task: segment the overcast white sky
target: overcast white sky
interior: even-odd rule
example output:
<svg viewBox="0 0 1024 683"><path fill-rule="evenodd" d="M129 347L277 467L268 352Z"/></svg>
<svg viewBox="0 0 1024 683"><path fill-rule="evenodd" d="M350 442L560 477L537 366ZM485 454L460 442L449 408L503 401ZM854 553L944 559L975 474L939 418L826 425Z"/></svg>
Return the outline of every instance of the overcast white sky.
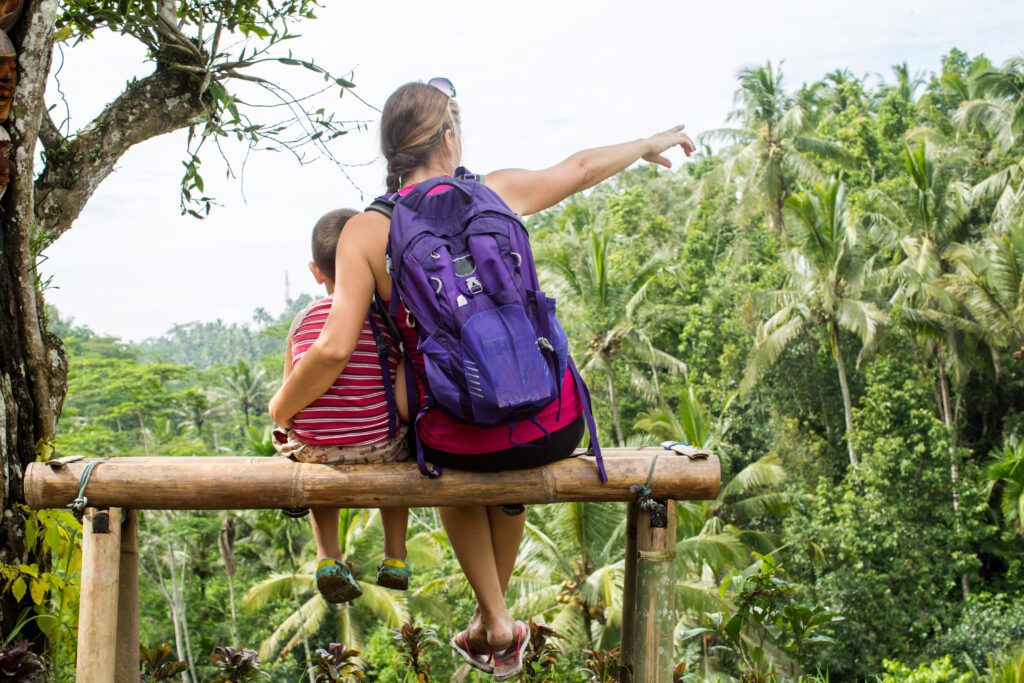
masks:
<svg viewBox="0 0 1024 683"><path fill-rule="evenodd" d="M983 52L999 63L1023 50L1024 2L1016 0L862 0L858 3L812 0L686 2L635 0L630 2L526 0L504 4L465 0L437 3L404 1L351 3L328 0L317 21L302 24L291 49L339 73L353 72L360 96L377 106L401 83L445 74L455 83L463 112L466 166L483 173L504 166L539 167L553 163L577 149L640 137L682 122L692 134L722 125L731 107L736 72L745 65L783 59L787 83L793 88L840 66L859 74L890 74L890 65L908 59L912 69L937 70L940 57L954 45L972 54ZM43 272L55 276L47 300L95 331L135 340L162 333L173 324L195 320L244 321L259 306L276 313L284 305L286 272L294 295L317 290L307 271L309 229L321 213L340 206L363 207L366 201L329 161L300 166L283 155L263 154L249 160L243 199L238 182L226 179L211 150L204 155L207 192L222 202L204 222L178 215L178 190L185 140L183 132L150 141L129 151L69 232L47 251ZM129 39L107 36L67 51L59 81L70 105L72 129L85 124L133 76L147 73L141 50ZM334 146L345 163L365 163L377 158L376 120L367 132L351 133ZM349 170L364 191L378 193L385 173L381 162ZM376 114L347 96L338 106L343 118L375 119ZM60 102L52 81L49 102Z"/></svg>

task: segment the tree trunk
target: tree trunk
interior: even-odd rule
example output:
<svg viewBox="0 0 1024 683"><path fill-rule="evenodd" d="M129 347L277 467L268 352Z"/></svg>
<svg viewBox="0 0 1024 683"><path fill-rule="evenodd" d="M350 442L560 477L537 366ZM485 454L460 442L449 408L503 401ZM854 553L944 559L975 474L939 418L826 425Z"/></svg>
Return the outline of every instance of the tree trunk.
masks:
<svg viewBox="0 0 1024 683"><path fill-rule="evenodd" d="M830 330L832 339L833 353L837 368L843 400L846 429L846 438L851 466L856 467L859 462L852 443L853 422L851 398L838 330L833 325Z"/></svg>
<svg viewBox="0 0 1024 683"><path fill-rule="evenodd" d="M44 558L28 555L24 542L24 517L14 506L23 502L23 475L26 465L36 458L37 447L47 448L54 438L56 421L66 389L66 363L60 342L46 332L41 297L36 285L35 254L32 247L34 189L33 185L36 142L44 107L43 93L49 71L57 0L29 0L21 23L10 32L18 52L18 81L8 126L12 143L12 158L15 166L0 214L0 347L0 563L46 563ZM27 594L19 605L8 590L0 598L0 632L9 633L22 609L31 602ZM31 623L21 634L40 643L43 635Z"/></svg>
<svg viewBox="0 0 1024 683"><path fill-rule="evenodd" d="M939 370L939 383L943 420L952 440L949 450L950 462L950 471L952 494L952 506L954 513L955 531L958 537L962 537L962 514L960 506L960 479L959 464L956 446L956 427L951 404L949 380L945 367L943 356L940 352L937 357L937 362ZM970 584L966 573L962 573L960 579L962 594L965 599L970 595Z"/></svg>
<svg viewBox="0 0 1024 683"><path fill-rule="evenodd" d="M624 440L619 411L615 386L615 375L610 358L604 357L604 363L607 380L609 399L609 408L611 412L616 436L616 445L620 447L624 446Z"/></svg>

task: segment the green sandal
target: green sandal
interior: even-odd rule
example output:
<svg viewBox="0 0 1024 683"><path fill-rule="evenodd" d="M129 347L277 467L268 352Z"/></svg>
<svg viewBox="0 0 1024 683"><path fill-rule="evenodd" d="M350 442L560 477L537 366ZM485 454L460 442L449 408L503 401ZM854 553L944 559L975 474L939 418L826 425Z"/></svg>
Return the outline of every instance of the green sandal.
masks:
<svg viewBox="0 0 1024 683"><path fill-rule="evenodd" d="M357 598L362 594L362 590L346 565L332 558L326 558L318 562L315 573L316 584L318 590L329 603L340 604L349 602Z"/></svg>
<svg viewBox="0 0 1024 683"><path fill-rule="evenodd" d="M387 558L378 565L377 584L383 587L403 591L408 590L411 577L411 570L405 562L396 558Z"/></svg>

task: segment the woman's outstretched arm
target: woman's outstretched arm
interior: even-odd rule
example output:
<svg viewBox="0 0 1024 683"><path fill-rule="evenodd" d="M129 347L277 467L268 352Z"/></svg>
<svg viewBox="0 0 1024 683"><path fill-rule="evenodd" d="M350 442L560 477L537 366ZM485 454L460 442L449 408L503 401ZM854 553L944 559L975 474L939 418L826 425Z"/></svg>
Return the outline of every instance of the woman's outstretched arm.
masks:
<svg viewBox="0 0 1024 683"><path fill-rule="evenodd" d="M486 184L496 191L509 206L520 215L528 215L551 207L575 193L588 189L625 169L638 160L642 159L670 168L672 163L662 153L678 145L688 157L696 150L695 145L680 125L647 138L619 144L585 150L574 154L555 166L543 170L505 169L489 173L485 179Z"/></svg>
<svg viewBox="0 0 1024 683"><path fill-rule="evenodd" d="M366 226L365 213L349 220L339 238L336 256L335 288L330 313L319 336L292 371L271 401L269 407L270 415L276 424L289 428L295 414L313 402L327 391L344 369L355 350L375 289L374 275L367 256L375 246L383 253L383 247L375 230Z"/></svg>

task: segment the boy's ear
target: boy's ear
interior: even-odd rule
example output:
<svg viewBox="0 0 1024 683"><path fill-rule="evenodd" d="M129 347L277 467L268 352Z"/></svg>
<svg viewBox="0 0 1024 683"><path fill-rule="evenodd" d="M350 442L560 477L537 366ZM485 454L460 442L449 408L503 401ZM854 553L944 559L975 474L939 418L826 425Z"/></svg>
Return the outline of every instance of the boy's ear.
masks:
<svg viewBox="0 0 1024 683"><path fill-rule="evenodd" d="M327 279L323 273L320 270L314 261L310 261L308 265L311 273L318 285L323 285Z"/></svg>

